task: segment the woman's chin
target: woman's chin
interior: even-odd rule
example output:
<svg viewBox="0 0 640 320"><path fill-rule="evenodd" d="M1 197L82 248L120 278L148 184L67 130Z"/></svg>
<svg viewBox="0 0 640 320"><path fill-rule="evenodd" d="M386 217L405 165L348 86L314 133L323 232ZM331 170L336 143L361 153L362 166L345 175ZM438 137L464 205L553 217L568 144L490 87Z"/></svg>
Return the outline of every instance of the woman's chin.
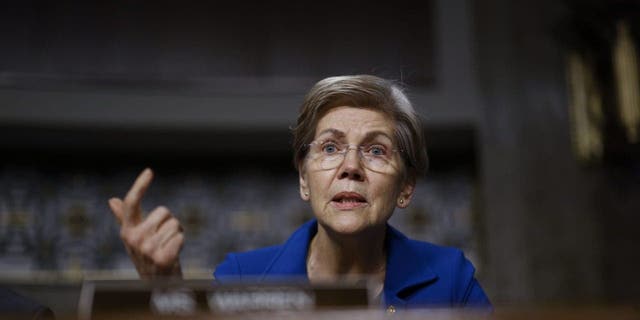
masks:
<svg viewBox="0 0 640 320"><path fill-rule="evenodd" d="M344 235L356 235L360 233L367 228L368 225L361 215L358 215L354 213L346 213L343 213L335 216L325 225L332 230L331 231L337 234Z"/></svg>

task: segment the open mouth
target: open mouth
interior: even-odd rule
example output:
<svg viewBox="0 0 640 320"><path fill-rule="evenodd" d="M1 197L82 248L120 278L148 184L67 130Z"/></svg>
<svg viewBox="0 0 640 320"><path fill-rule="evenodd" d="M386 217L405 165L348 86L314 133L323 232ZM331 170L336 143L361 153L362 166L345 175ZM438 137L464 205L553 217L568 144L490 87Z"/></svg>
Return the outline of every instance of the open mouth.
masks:
<svg viewBox="0 0 640 320"><path fill-rule="evenodd" d="M341 209L350 209L360 207L366 205L367 202L365 197L358 193L354 192L340 192L333 197L331 201L337 207Z"/></svg>

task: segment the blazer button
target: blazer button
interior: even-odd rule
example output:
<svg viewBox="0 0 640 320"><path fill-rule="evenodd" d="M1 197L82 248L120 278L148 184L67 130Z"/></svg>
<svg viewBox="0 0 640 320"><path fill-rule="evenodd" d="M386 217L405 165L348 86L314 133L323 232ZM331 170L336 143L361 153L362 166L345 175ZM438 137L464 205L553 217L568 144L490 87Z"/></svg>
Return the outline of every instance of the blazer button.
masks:
<svg viewBox="0 0 640 320"><path fill-rule="evenodd" d="M393 305L389 305L386 310L387 313L392 314L396 312L396 308Z"/></svg>

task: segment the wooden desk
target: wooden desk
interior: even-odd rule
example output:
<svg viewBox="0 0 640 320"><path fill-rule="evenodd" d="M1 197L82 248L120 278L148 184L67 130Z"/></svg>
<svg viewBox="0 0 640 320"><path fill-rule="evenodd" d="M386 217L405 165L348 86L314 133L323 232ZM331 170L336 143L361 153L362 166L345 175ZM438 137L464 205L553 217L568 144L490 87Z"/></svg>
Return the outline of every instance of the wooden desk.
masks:
<svg viewBox="0 0 640 320"><path fill-rule="evenodd" d="M439 320L485 319L494 320L538 320L542 319L555 320L640 320L640 308L632 306L621 306L617 307L570 307L536 308L532 307L522 308L511 307L507 308L497 307L493 313L489 314L463 310L447 309L419 309L399 311L390 314L384 310L376 309L323 310L311 311L262 312L239 314L213 314L203 313L187 316L157 316L149 314L113 313L96 315L93 319L97 320L110 319L130 319L134 320L159 319L204 319L241 320L301 319L306 320L339 320L343 319L356 320L384 320L399 319L416 320L420 319ZM58 319L66 319L67 317L58 317ZM74 317L68 317L68 319L74 319Z"/></svg>

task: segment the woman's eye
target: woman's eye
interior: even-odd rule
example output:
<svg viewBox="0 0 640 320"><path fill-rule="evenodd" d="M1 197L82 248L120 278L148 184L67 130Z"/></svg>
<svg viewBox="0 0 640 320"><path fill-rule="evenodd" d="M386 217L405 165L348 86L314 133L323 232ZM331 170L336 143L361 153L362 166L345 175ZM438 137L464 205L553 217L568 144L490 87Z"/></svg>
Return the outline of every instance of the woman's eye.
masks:
<svg viewBox="0 0 640 320"><path fill-rule="evenodd" d="M338 151L338 149L336 145L332 143L327 144L323 145L322 150L325 154L332 154Z"/></svg>
<svg viewBox="0 0 640 320"><path fill-rule="evenodd" d="M382 156L386 155L386 151L384 147L375 145L376 146L373 146L369 147L369 153L370 153L375 156Z"/></svg>

